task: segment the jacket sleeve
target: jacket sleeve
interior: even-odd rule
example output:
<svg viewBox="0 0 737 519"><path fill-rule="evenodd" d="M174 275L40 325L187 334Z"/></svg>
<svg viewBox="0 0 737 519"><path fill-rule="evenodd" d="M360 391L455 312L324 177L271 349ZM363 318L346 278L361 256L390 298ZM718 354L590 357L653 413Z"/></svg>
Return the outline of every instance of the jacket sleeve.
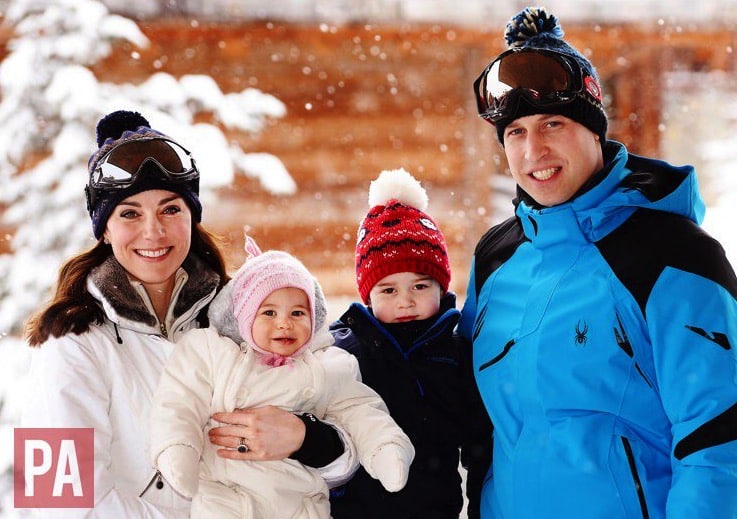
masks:
<svg viewBox="0 0 737 519"><path fill-rule="evenodd" d="M177 445L189 446L201 456L205 440L204 427L210 416L210 404L212 400L214 375L213 370L214 363L210 355L211 350L209 340L218 337L209 329L196 329L188 332L178 341L174 350L166 364L153 400L151 411L151 459L155 465L159 456L166 448Z"/></svg>
<svg viewBox="0 0 737 519"><path fill-rule="evenodd" d="M467 471L466 483L467 511L467 519L478 519L480 515L480 501L482 488L490 468L492 456L492 424L480 395L473 372L471 344L461 337L454 337L461 353L461 359L460 366L464 396L463 400L465 407L463 415L467 418L463 428L464 434L461 447L461 464Z"/></svg>
<svg viewBox="0 0 737 519"><path fill-rule="evenodd" d="M359 467L358 455L354 444L344 429L337 424L331 424L329 425L335 429L344 448L343 454L327 465L316 468L321 476L325 481L329 488L333 488L344 484L349 481Z"/></svg>
<svg viewBox="0 0 737 519"><path fill-rule="evenodd" d="M661 273L648 299L645 310L652 347L654 374L666 414L672 423L673 441L671 453L673 472L666 513L669 519L683 519L697 517L731 517L737 509L737 353L737 280L720 248L716 249L708 244L699 244L704 253L699 261L701 271L713 273L711 278L670 267Z"/></svg>
<svg viewBox="0 0 737 519"><path fill-rule="evenodd" d="M476 317L476 312L477 296L475 288L475 256L471 263L471 265L464 304L461 311L461 317L457 329L460 336L470 342L472 341L473 329Z"/></svg>
<svg viewBox="0 0 737 519"><path fill-rule="evenodd" d="M364 466L382 446L391 443L396 444L405 451L410 459L414 457L414 448L407 436L391 417L383 400L375 391L360 381L358 362L353 355L337 347L331 347L321 353L321 358L327 378L327 387L331 394L327 407L325 417L326 421L334 423L346 432L357 451L359 460Z"/></svg>
<svg viewBox="0 0 737 519"><path fill-rule="evenodd" d="M471 264L465 302L461 314L461 318L458 328L459 335L472 342L474 327L480 310L483 314L484 308L478 309L478 298L480 294L480 289L493 272L506 262L514 253L521 244L527 241L522 228L516 216L512 216L503 222L489 229L481 238L475 248Z"/></svg>
<svg viewBox="0 0 737 519"><path fill-rule="evenodd" d="M31 396L24 410L21 422L23 427L78 428L94 428L94 508L86 510L74 509L42 509L43 517L103 518L120 517L133 517L151 519L160 519L176 517L174 510L165 510L136 496L121 492L115 487L115 478L111 470L112 462L110 454L114 433L108 410L111 405L108 383L93 351L94 346L68 336L58 339L52 339L33 352L30 378Z"/></svg>

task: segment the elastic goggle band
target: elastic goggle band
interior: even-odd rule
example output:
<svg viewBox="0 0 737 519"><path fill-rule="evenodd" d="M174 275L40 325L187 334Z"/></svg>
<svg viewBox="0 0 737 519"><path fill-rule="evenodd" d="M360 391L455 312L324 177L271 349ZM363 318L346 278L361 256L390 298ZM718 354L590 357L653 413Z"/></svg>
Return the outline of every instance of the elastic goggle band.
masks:
<svg viewBox="0 0 737 519"><path fill-rule="evenodd" d="M600 102L600 90L595 80L589 76L585 77L579 64L571 57L558 52L540 49L510 49L500 55L488 65L474 83L474 88L479 115L493 124L514 114L517 109L517 102L521 96L534 105L543 108L547 108L569 103L585 90Z"/></svg>

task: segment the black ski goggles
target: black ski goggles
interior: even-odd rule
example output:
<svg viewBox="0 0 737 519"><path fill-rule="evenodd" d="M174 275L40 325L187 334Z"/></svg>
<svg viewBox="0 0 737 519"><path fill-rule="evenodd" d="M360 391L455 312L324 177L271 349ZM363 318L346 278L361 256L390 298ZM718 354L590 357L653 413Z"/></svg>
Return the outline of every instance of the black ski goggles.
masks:
<svg viewBox="0 0 737 519"><path fill-rule="evenodd" d="M173 184L182 184L199 180L199 171L190 152L174 141L163 137L153 137L126 141L115 146L100 158L91 174L87 188L88 206L95 207L97 193L128 188L134 184L143 173L150 172Z"/></svg>
<svg viewBox="0 0 737 519"><path fill-rule="evenodd" d="M474 83L474 88L479 116L493 124L510 117L516 113L520 99L523 98L534 106L546 109L571 103L578 95L586 92L597 101L601 102L601 94L599 86L594 78L584 74L579 64L570 56L554 51L539 49L511 49L502 53L488 65Z"/></svg>

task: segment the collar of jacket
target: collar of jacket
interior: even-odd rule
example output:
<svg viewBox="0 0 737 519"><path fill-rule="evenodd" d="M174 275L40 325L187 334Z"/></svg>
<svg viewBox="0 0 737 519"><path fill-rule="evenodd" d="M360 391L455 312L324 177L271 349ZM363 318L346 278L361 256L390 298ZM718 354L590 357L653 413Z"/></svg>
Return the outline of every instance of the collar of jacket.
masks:
<svg viewBox="0 0 737 519"><path fill-rule="evenodd" d="M536 247L544 247L563 242L567 244L596 242L617 228L639 208L644 208L664 211L684 216L698 223L703 219L704 203L698 191L698 185L694 168L690 165L675 167L665 162L629 154L625 146L614 141L608 141L605 147L605 165L570 201L551 207L541 207L529 202L529 196L524 193L515 200L517 215L526 235Z"/></svg>
<svg viewBox="0 0 737 519"><path fill-rule="evenodd" d="M140 294L134 287L125 270L112 254L100 265L92 270L88 277L88 290L100 300L104 307L108 305L119 318L152 326L156 325L157 319ZM210 300L214 295L219 283L219 275L207 267L205 263L191 253L185 260L181 269L177 272L177 276L184 276L184 284L175 300L172 312L175 320L183 315L199 301L205 299ZM111 312L105 310L109 317Z"/></svg>
<svg viewBox="0 0 737 519"><path fill-rule="evenodd" d="M353 302L337 323L333 323L332 328L340 327L340 323L347 324L351 329L370 327L379 331L400 352L406 356L422 344L433 339L449 330L453 330L460 317L460 313L456 307L456 297L454 293L448 291L441 299L440 307L433 323L428 326L425 332L414 340L412 344L404 347L398 343L397 338L388 330L384 324L377 319L369 308L360 303Z"/></svg>

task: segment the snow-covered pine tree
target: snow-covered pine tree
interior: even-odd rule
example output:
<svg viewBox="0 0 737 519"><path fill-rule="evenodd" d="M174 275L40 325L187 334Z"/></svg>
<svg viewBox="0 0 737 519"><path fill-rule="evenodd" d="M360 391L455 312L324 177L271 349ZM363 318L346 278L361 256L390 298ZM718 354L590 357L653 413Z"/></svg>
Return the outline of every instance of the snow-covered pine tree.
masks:
<svg viewBox="0 0 737 519"><path fill-rule="evenodd" d="M63 259L93 244L89 218L85 211L83 188L87 180L87 160L94 147L96 122L105 114L120 108L143 112L153 125L187 146L194 154L202 171L201 196L205 201L213 188L230 184L237 173L259 178L264 189L278 195L295 192L295 183L277 156L246 152L226 138L220 127L247 132L260 132L268 119L282 117L287 109L276 97L251 88L235 93L223 93L214 80L208 75L189 75L178 78L159 72L138 85L99 82L89 67L110 54L116 42L126 41L141 49L150 42L134 21L111 13L97 0L10 0L3 21L13 32L6 57L0 65L0 229L4 229L4 254L0 254L0 436L0 517L22 513L12 508L12 437L23 403L23 384L30 354L21 337L24 320L47 299ZM207 112L219 126L193 122L199 112Z"/></svg>

